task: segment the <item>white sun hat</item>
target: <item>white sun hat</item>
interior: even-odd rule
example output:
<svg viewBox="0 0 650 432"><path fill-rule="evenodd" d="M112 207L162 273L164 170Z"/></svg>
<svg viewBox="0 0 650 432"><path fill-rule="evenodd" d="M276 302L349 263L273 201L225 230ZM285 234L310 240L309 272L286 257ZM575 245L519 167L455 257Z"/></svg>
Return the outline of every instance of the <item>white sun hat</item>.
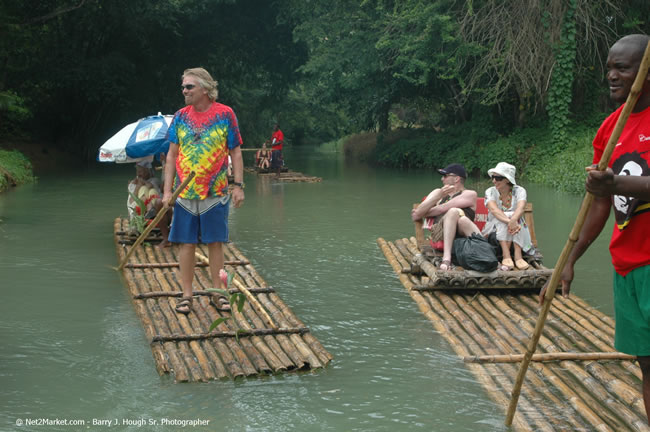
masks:
<svg viewBox="0 0 650 432"><path fill-rule="evenodd" d="M515 166L512 165L505 162L499 162L496 167L488 170L488 176L499 175L505 177L512 185L516 185L515 176L516 170Z"/></svg>

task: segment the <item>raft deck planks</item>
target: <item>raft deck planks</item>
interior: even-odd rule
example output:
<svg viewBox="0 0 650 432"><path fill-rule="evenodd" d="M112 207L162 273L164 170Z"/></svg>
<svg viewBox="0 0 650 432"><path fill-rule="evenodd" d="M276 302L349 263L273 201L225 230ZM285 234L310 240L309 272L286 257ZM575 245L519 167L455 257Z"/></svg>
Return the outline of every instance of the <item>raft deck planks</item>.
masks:
<svg viewBox="0 0 650 432"><path fill-rule="evenodd" d="M255 168L247 167L246 166L245 171L255 173L262 178L271 178L276 181L287 182L300 182L315 183L322 182L322 178L312 176L308 176L300 172L293 171L289 170L283 170L280 175L280 177L276 177L277 174L273 171L268 170L270 169L260 170Z"/></svg>
<svg viewBox="0 0 650 432"><path fill-rule="evenodd" d="M627 360L561 360L552 362L531 362L522 390L513 424L514 430L549 430L649 431L641 391L641 374L637 363ZM465 357L525 353L538 316L537 291L527 293L504 290L433 290L421 291L413 288L428 285L428 277L410 273L409 266L418 250L415 238L387 242L379 237L378 244L403 285L424 314L460 357ZM567 299L556 296L536 353L587 352L613 352L614 321L573 294ZM491 398L502 407L505 415L520 363L467 363L467 367L471 370Z"/></svg>
<svg viewBox="0 0 650 432"><path fill-rule="evenodd" d="M123 269L123 274L137 314L142 323L151 347L157 370L161 375L172 374L177 382L200 381L300 370L309 370L325 367L333 358L275 292L262 278L234 244L224 244L225 268L254 295L270 316L276 329L271 328L249 302L245 303L243 311L219 311L210 303L207 290L211 287L208 267L197 262L195 271L194 300L191 313L186 316L175 312L174 306L181 296L181 288L177 280L178 246L173 246L161 250L150 243L139 246ZM118 217L114 224L114 229L118 260L122 260L133 240L127 236L128 221ZM222 316L232 318L222 323L213 332L208 332L211 323ZM201 244L196 250L207 257L207 248ZM231 292L237 292L237 288L229 287ZM150 240L156 240L156 235L151 235Z"/></svg>

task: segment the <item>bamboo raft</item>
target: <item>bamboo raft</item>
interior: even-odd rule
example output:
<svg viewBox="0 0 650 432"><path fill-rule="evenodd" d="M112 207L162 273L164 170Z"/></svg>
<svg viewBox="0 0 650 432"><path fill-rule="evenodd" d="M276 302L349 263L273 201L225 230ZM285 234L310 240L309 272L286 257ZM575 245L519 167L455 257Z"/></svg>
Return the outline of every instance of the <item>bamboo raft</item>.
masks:
<svg viewBox="0 0 650 432"><path fill-rule="evenodd" d="M276 173L267 169L261 170L257 168L247 167L246 166L245 171L255 173L262 178L266 177L270 177L277 181L288 182L298 182L315 183L322 182L322 178L312 176L308 176L302 173L290 170L285 167L283 167L279 178L276 178Z"/></svg>
<svg viewBox="0 0 650 432"><path fill-rule="evenodd" d="M557 431L561 430L636 431L649 431L641 390L641 372L633 357L615 351L613 347L614 321L573 294L567 299L557 297L554 301L538 348L523 386L513 425L514 430ZM420 253L415 237L388 242L381 238L376 241L404 287L436 329L449 343L456 353L466 361L468 367L492 399L506 412L518 370L518 364L533 332L538 313L537 290L525 292L513 290L460 290L421 288L429 286L429 276L412 271L412 261Z"/></svg>
<svg viewBox="0 0 650 432"><path fill-rule="evenodd" d="M232 293L240 291L254 298L246 300L241 314L233 304L232 311L218 311L209 301L210 278L208 269L204 263L197 261L192 312L186 316L175 312L175 303L182 295L176 276L178 264L178 246L161 249L149 243L145 243L137 248L123 269L123 275L137 313L142 323L154 357L156 368L160 375L173 375L176 382L201 381L252 376L289 371L301 371L324 368L333 358L282 300L273 288L268 286L250 263L232 243L224 245L225 270L234 274L233 285L228 289ZM118 217L114 223L114 229L118 260L122 260L135 238L128 235L128 221ZM231 319L221 323L210 333L209 328L214 321L222 317ZM155 229L146 240L155 243L161 240ZM207 256L207 247L200 245L196 251Z"/></svg>
<svg viewBox="0 0 650 432"><path fill-rule="evenodd" d="M528 290L533 289L540 290L552 274L553 269L546 268L542 263L542 257L540 253L525 257L530 267L526 270L512 270L508 271L496 270L490 273L481 273L470 271L457 266L450 270L442 271L438 268L442 259L442 252L433 250L426 238L421 220L414 222L416 244L420 252L413 257L413 264L409 271L426 273L429 277L427 285L414 289L519 289ZM533 204L527 202L524 213L524 217L529 228L533 245L537 248L537 244L533 214ZM481 230L487 218L487 210L482 203L483 199L479 199L482 209L477 211L477 219L483 219L477 224ZM414 204L414 208L418 205Z"/></svg>

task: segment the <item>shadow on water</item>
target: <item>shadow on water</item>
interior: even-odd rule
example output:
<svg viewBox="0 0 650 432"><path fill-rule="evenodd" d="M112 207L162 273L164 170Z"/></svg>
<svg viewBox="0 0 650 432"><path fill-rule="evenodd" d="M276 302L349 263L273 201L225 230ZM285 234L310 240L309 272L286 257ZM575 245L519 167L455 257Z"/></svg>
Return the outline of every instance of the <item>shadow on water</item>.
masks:
<svg viewBox="0 0 650 432"><path fill-rule="evenodd" d="M118 420L209 419L209 426L197 430L341 431L424 430L485 431L503 430L503 411L491 401L459 358L420 313L375 244L378 237L392 240L413 235L410 206L439 184L439 175L429 171L398 171L345 162L340 153L314 148L295 148L286 150L287 165L297 171L324 178L322 183L281 183L246 174L246 204L231 213L231 239L335 358L326 370L202 384L176 384L157 375L143 330L118 274L108 267L117 264L112 236L112 219L126 213L126 184L133 174L132 166L98 165L86 170L44 174L36 185L22 187L0 196L0 275L6 296L0 306L3 343L0 351L2 398L1 430L13 430L17 418L49 418ZM552 266L565 242L581 199L525 183L535 208L537 235L548 266ZM611 316L611 268L606 248L608 236L602 236L579 264L575 291ZM473 185L480 191L489 186L486 180Z"/></svg>

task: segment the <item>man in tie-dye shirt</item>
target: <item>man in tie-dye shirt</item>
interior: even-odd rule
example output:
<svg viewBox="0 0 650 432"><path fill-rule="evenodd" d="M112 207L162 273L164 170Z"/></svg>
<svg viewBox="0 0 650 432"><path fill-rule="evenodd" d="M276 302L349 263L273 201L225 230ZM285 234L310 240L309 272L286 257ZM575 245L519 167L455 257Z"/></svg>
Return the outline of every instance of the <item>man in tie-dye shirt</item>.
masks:
<svg viewBox="0 0 650 432"><path fill-rule="evenodd" d="M176 112L169 129L168 138L170 144L166 165L163 203L169 205L173 189L179 186L192 171L197 175L181 193L175 204L169 241L181 244L179 256L181 285L183 290L183 297L176 305L176 312L187 314L191 312L196 243L203 243L208 245L211 278L215 288L222 288L219 273L224 264L223 243L228 241L228 210L231 197L235 207L239 207L244 201L243 166L241 147L242 142L236 116L230 107L216 102L217 94L217 83L204 68L185 69L182 78L182 92L187 106ZM228 194L228 182L227 175L229 154L232 160L234 178L232 196ZM212 297L212 303L219 309L229 309L230 305L223 295Z"/></svg>

